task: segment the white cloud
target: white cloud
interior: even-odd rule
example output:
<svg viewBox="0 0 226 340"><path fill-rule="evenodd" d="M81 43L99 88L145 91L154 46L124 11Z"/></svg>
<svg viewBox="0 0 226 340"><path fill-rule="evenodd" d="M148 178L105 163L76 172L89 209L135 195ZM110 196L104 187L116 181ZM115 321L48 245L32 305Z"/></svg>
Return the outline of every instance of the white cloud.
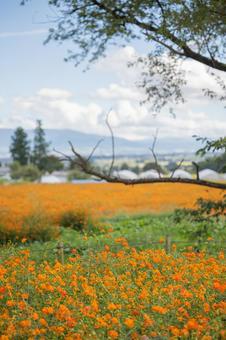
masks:
<svg viewBox="0 0 226 340"><path fill-rule="evenodd" d="M105 98L112 109L110 116L110 122L116 136L132 139L151 139L154 132L158 127L160 137L190 137L195 134L203 136L207 136L216 137L224 135L226 130L226 121L218 118L210 113L185 105L183 109L177 114L175 119L167 110L153 117L147 105L140 105L138 98L135 101L136 93L134 88L130 99L130 91L128 87L125 88L121 85L113 84L114 86L110 85L106 88L106 92L101 89L96 89L100 96ZM75 98L71 92L61 89L42 88L35 95L28 97L15 97L13 101L12 110L8 119L5 118L0 124L6 127L14 127L21 125L27 128L34 128L36 119L41 119L46 128L72 129L84 132L105 135L109 133L105 123L105 111L103 105L99 102L93 99L89 102L82 104ZM111 88L113 93L111 95Z"/></svg>
<svg viewBox="0 0 226 340"><path fill-rule="evenodd" d="M37 94L42 97L55 98L67 99L71 97L72 97L72 93L68 91L60 89L52 88L43 88L39 90Z"/></svg>
<svg viewBox="0 0 226 340"><path fill-rule="evenodd" d="M31 128L35 126L35 119L41 119L46 128L67 128L90 133L96 133L104 135L109 133L104 121L106 109L112 108L110 119L115 135L131 139L138 139L151 138L156 128L159 128L159 137L190 137L195 134L203 136L218 137L224 135L226 130L226 121L221 104L212 101L201 94L201 87L210 87L216 91L217 86L214 79L208 74L203 66L191 61L186 61L183 67L187 72L188 84L184 90L187 100L186 104L175 106L176 119L165 109L155 117L150 110L151 103L144 105L139 104L143 97L143 92L134 85L139 76L139 70L135 68L127 68L127 62L133 60L137 54L133 47L127 47L116 50L97 63L96 70L110 76L107 84L93 90L94 95L87 97L86 102L82 104L70 91L59 88L41 88L34 96L24 97L15 97L9 119L4 119L4 125L10 127L20 125Z"/></svg>
<svg viewBox="0 0 226 340"><path fill-rule="evenodd" d="M143 97L141 92L135 87L125 87L115 83L111 83L108 87L104 88L101 88L97 89L96 93L96 97L107 100L120 100L124 99L125 100L138 101L142 100Z"/></svg>
<svg viewBox="0 0 226 340"><path fill-rule="evenodd" d="M9 38L20 37L33 36L38 35L45 34L49 31L46 29L35 29L37 30L21 31L16 31L0 32L0 38Z"/></svg>
<svg viewBox="0 0 226 340"><path fill-rule="evenodd" d="M59 89L47 89L45 88L38 91L36 95L29 97L14 97L12 110L8 124L12 126L20 125L22 121L24 127L34 127L36 119L41 119L46 128L66 128L78 130L85 132L88 132L98 130L98 119L102 112L102 108L97 104L93 102L83 105L80 104L72 98L72 94L67 91Z"/></svg>

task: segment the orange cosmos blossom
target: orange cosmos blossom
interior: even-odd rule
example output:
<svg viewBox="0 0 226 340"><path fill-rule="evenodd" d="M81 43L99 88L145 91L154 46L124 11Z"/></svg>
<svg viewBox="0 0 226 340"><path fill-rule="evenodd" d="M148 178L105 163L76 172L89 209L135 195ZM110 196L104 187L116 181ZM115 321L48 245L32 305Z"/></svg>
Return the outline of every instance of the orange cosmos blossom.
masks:
<svg viewBox="0 0 226 340"><path fill-rule="evenodd" d="M113 330L109 330L108 332L108 336L112 339L118 339L119 335L117 331Z"/></svg>
<svg viewBox="0 0 226 340"><path fill-rule="evenodd" d="M166 314L168 310L167 308L159 306L155 305L157 306L153 306L151 307L152 311L156 312L160 314Z"/></svg>
<svg viewBox="0 0 226 340"><path fill-rule="evenodd" d="M31 321L29 320L24 320L20 321L20 326L24 328L27 328L31 326Z"/></svg>
<svg viewBox="0 0 226 340"><path fill-rule="evenodd" d="M126 318L124 322L124 323L127 327L131 329L132 328L133 328L135 323L134 320L135 319L130 318Z"/></svg>

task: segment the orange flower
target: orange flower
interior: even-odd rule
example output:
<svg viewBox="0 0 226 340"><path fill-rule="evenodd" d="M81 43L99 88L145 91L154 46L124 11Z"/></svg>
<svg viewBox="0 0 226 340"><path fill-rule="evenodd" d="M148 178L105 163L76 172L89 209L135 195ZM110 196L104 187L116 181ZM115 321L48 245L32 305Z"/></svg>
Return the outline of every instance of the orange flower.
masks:
<svg viewBox="0 0 226 340"><path fill-rule="evenodd" d="M181 335L180 334L180 330L176 327L174 326L170 326L169 329L172 334L172 335L177 336Z"/></svg>
<svg viewBox="0 0 226 340"><path fill-rule="evenodd" d="M119 335L117 331L113 330L109 330L108 332L108 336L112 339L117 339Z"/></svg>
<svg viewBox="0 0 226 340"><path fill-rule="evenodd" d="M186 327L188 330L197 330L199 326L198 322L194 319L191 319L187 322Z"/></svg>
<svg viewBox="0 0 226 340"><path fill-rule="evenodd" d="M35 320L38 320L39 317L37 313L33 313L32 317L34 321Z"/></svg>
<svg viewBox="0 0 226 340"><path fill-rule="evenodd" d="M29 320L24 320L20 321L20 326L24 328L27 328L31 326L31 321Z"/></svg>
<svg viewBox="0 0 226 340"><path fill-rule="evenodd" d="M51 307L43 307L42 310L43 313L47 315L49 314L53 314L54 313L54 309Z"/></svg>
<svg viewBox="0 0 226 340"><path fill-rule="evenodd" d="M204 304L203 308L206 313L208 313L210 310L210 305L208 303L204 303Z"/></svg>
<svg viewBox="0 0 226 340"><path fill-rule="evenodd" d="M126 318L124 322L124 323L127 327L131 329L132 328L134 327L134 319L130 318Z"/></svg>
<svg viewBox="0 0 226 340"><path fill-rule="evenodd" d="M214 281L213 286L214 288L222 293L224 293L226 289L226 284L222 283L221 283L218 281Z"/></svg>
<svg viewBox="0 0 226 340"><path fill-rule="evenodd" d="M41 325L46 327L48 325L47 321L43 318L41 318L40 317L39 322Z"/></svg>
<svg viewBox="0 0 226 340"><path fill-rule="evenodd" d="M156 312L160 314L166 314L168 310L167 309L167 308L159 306L152 306L152 311Z"/></svg>
<svg viewBox="0 0 226 340"><path fill-rule="evenodd" d="M107 308L110 310L116 310L117 308L117 306L113 303L109 303Z"/></svg>

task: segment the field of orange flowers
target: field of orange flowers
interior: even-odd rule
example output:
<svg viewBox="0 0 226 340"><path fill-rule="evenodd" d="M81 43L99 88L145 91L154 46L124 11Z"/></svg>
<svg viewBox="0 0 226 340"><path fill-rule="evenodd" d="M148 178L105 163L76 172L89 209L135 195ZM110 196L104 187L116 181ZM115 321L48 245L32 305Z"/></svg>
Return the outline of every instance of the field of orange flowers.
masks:
<svg viewBox="0 0 226 340"><path fill-rule="evenodd" d="M10 228L19 227L25 217L35 210L41 210L48 214L52 221L58 222L63 212L70 210L77 210L83 208L93 215L98 217L103 216L111 216L116 214L125 213L164 212L183 207L194 207L195 201L200 197L208 199L217 200L221 198L223 193L222 190L214 189L198 186L183 184L157 184L133 186L127 186L120 184L99 183L95 184L83 184L79 185L71 184L59 184L55 185L39 184L20 184L16 185L0 186L0 222Z"/></svg>
<svg viewBox="0 0 226 340"><path fill-rule="evenodd" d="M148 250L138 251L127 246L126 240L122 240L123 248L114 254L108 247L98 253L91 253L88 257L82 258L73 250L65 266L59 263L51 264L46 262L39 264L29 258L29 251L24 249L19 251L13 256L6 258L0 265L0 339L64 339L68 340L95 339L144 339L199 339L206 340L226 338L226 333L223 328L223 322L226 304L223 300L223 296L226 286L223 281L225 270L222 252L215 257L210 257L202 253L195 253L188 251L179 256L172 254L168 255L162 250Z"/></svg>

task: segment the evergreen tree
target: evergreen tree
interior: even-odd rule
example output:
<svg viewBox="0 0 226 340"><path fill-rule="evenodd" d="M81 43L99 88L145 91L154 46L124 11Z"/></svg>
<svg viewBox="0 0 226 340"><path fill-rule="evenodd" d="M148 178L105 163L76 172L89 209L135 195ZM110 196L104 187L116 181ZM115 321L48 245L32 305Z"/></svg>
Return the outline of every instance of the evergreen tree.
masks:
<svg viewBox="0 0 226 340"><path fill-rule="evenodd" d="M36 165L37 166L39 170L44 171L46 170L45 164L45 160L47 156L50 143L46 142L45 136L45 132L42 127L42 123L41 120L37 120L37 125L34 131L34 145L32 159L32 163Z"/></svg>
<svg viewBox="0 0 226 340"><path fill-rule="evenodd" d="M12 137L12 142L10 147L10 151L13 161L17 161L20 165L27 165L29 161L30 157L30 141L29 141L26 133L22 127L18 127L15 131L13 136Z"/></svg>

